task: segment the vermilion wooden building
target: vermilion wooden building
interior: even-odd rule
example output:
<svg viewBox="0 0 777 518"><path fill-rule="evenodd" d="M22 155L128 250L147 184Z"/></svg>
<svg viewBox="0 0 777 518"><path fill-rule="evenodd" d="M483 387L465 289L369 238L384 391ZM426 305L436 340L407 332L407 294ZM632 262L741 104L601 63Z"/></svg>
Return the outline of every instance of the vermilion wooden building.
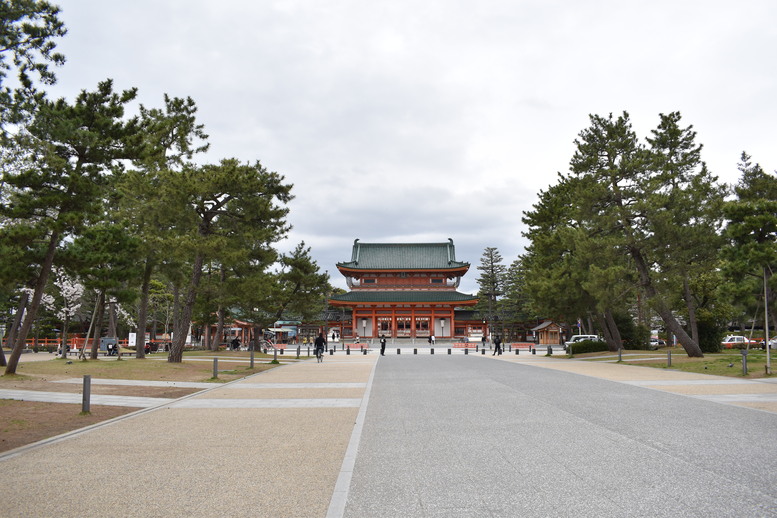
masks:
<svg viewBox="0 0 777 518"><path fill-rule="evenodd" d="M457 291L462 276L468 271L470 264L456 260L453 240L443 243L390 244L382 243L362 243L356 238L353 247L351 261L336 264L337 268L346 278L350 292L332 297L329 301L330 306L343 308L352 312L351 329L343 329L344 336L358 336L366 338L373 338L384 335L388 338L413 338L428 337L433 334L437 338L453 338L457 332L467 334L455 320L455 308L474 306L478 298Z"/></svg>

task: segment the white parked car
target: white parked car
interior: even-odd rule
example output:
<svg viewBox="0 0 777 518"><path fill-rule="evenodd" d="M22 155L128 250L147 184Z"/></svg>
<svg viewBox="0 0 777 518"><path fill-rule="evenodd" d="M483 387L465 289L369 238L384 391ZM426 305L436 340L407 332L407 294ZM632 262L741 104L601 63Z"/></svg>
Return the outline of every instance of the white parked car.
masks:
<svg viewBox="0 0 777 518"><path fill-rule="evenodd" d="M575 335L570 338L566 343L573 343L585 341L598 341L601 339L596 335L584 335Z"/></svg>
<svg viewBox="0 0 777 518"><path fill-rule="evenodd" d="M744 336L736 335L728 335L721 343L722 347L727 349L736 348L744 348L748 346L752 347L757 346L757 342L754 340L750 340Z"/></svg>
<svg viewBox="0 0 777 518"><path fill-rule="evenodd" d="M658 338L651 338L650 341L650 348L651 350L655 350L659 347L661 347L666 346L666 342L662 339Z"/></svg>

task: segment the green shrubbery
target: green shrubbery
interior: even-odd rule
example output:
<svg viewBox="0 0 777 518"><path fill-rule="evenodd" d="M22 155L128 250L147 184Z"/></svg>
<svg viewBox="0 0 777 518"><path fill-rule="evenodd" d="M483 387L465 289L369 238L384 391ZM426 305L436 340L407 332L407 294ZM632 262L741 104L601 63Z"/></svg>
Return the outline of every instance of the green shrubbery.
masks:
<svg viewBox="0 0 777 518"><path fill-rule="evenodd" d="M567 343L567 354L582 354L587 353L608 351L609 350L606 342L597 340L589 340L573 343Z"/></svg>

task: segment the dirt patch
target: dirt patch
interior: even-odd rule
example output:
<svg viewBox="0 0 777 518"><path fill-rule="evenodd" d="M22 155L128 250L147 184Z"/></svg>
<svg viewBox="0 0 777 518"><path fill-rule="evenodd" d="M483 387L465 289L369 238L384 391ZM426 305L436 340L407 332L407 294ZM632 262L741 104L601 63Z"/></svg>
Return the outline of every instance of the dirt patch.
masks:
<svg viewBox="0 0 777 518"><path fill-rule="evenodd" d="M0 453L19 447L120 416L137 410L136 408L101 406L92 405L90 414L81 416L81 405L5 400L0 400Z"/></svg>
<svg viewBox="0 0 777 518"><path fill-rule="evenodd" d="M197 392L201 389L170 387L128 386L118 385L102 385L92 383L91 388L92 395L108 395L171 398L176 399ZM13 378L0 377L0 389L71 393L78 394L82 393L83 383L58 383L54 380L32 376Z"/></svg>
<svg viewBox="0 0 777 518"><path fill-rule="evenodd" d="M176 365L151 359L140 360L130 359L119 361L112 359L81 361L68 358L45 361L22 362L18 365L17 374L0 376L0 389L58 392L80 394L82 390L82 383L57 383L66 379L81 379L87 374L95 379L121 379L176 382L180 381L199 382L212 381L212 362L192 359ZM106 406L91 404L91 414L80 415L81 405L8 400L0 400L0 453L135 411L139 408ZM95 395L139 396L144 397L176 399L203 390L194 388L107 385L91 383L91 393ZM257 363L254 369L249 369L241 357L225 358L219 360L219 378L213 385L241 378L274 367L266 363Z"/></svg>

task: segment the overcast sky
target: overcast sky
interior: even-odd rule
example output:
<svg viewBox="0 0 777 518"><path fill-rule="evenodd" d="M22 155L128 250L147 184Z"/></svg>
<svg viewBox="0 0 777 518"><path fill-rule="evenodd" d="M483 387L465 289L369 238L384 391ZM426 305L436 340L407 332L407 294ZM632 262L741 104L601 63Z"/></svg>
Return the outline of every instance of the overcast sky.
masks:
<svg viewBox="0 0 777 518"><path fill-rule="evenodd" d="M354 238L367 242L442 242L453 237L458 259L473 264L459 291L475 293L479 262L485 247L497 247L508 264L523 252L521 212L531 208L537 193L555 181L557 171L567 171L577 135L589 125L588 115L629 112L638 135L643 139L657 126L659 113L682 112L684 125L693 125L711 171L728 184L737 181L737 162L744 149L769 172L777 168L777 2L770 0L703 1L459 0L131 0L57 0L69 33L57 46L68 57L52 95L72 98L82 89L93 89L99 80L112 77L118 90L138 86L140 102L149 107L161 107L164 94L195 99L211 142L208 163L231 157L262 164L295 185L290 220L294 228L285 249L305 240L322 270L328 270L335 286L346 287L334 263L349 260Z"/></svg>

